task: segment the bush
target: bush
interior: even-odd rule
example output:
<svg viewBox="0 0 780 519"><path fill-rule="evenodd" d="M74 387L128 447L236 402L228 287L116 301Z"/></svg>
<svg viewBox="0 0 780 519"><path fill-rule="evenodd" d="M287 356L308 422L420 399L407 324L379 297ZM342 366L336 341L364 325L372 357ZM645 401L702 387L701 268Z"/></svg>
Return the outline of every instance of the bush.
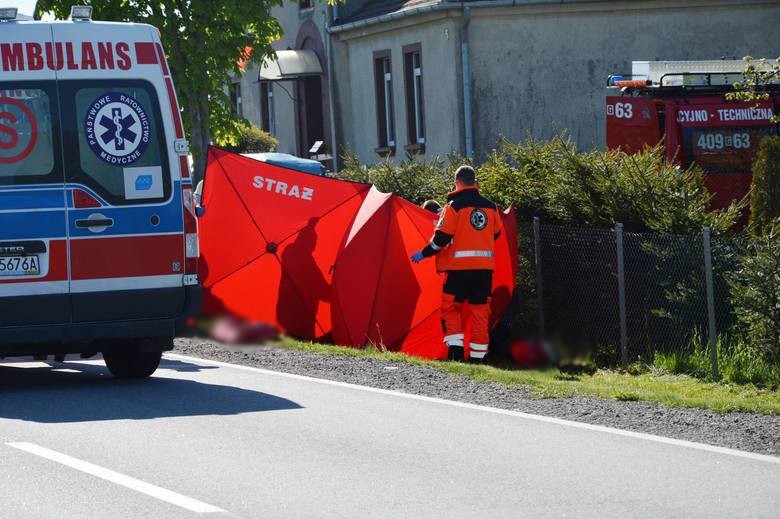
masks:
<svg viewBox="0 0 780 519"><path fill-rule="evenodd" d="M765 235L755 239L748 251L740 260L738 269L732 274L731 285L731 294L738 325L748 339L750 346L768 359L780 360L780 217L768 224Z"/></svg>
<svg viewBox="0 0 780 519"><path fill-rule="evenodd" d="M240 124L238 127L238 133L236 145L231 146L227 146L227 149L235 153L262 153L275 151L278 145L278 141L275 137L251 124Z"/></svg>
<svg viewBox="0 0 780 519"><path fill-rule="evenodd" d="M770 225L773 219L780 217L780 137L776 136L766 137L761 141L753 169L750 225L754 232L759 235Z"/></svg>
<svg viewBox="0 0 780 519"><path fill-rule="evenodd" d="M725 334L719 338L717 346L718 350L718 366L722 381L738 384L751 384L761 387L777 390L780 385L780 359L767 359L751 345L746 336L739 334ZM653 367L665 373L688 375L704 380L711 380L711 364L709 346L700 336L696 336L688 346L677 351L668 353L658 352L653 359Z"/></svg>
<svg viewBox="0 0 780 519"><path fill-rule="evenodd" d="M480 183L486 196L503 205L513 205L525 217L539 216L546 220L591 227L612 228L616 222L623 222L626 231L647 231L682 234L698 233L703 226L710 226L715 232L729 230L739 218L740 208L737 203L722 211L711 211L709 207L710 195L703 183L701 170L696 166L683 171L667 162L660 146L649 148L639 154L627 154L617 150L578 152L574 143L564 134L549 141L538 141L529 137L524 143L516 144L504 139L479 170Z"/></svg>
<svg viewBox="0 0 780 519"><path fill-rule="evenodd" d="M458 165L455 158L444 160L438 157L431 159L424 159L416 155L407 156L405 160L399 164L393 163L390 159L386 159L372 166L362 165L356 155L348 152L342 157L343 165L335 177L347 180L374 184L381 192L392 192L416 204L421 204L426 200L432 199L444 202L447 192L453 188L453 180L454 172Z"/></svg>

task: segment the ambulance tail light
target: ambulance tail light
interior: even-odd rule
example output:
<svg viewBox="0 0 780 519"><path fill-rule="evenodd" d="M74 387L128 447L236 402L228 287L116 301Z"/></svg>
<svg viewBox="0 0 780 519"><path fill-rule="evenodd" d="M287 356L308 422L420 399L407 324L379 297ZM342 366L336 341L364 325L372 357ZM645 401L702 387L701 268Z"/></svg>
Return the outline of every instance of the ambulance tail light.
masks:
<svg viewBox="0 0 780 519"><path fill-rule="evenodd" d="M185 242L185 281L190 280L195 280L193 284L197 284L198 260L199 256L198 227L193 198L193 191L191 186L182 187Z"/></svg>

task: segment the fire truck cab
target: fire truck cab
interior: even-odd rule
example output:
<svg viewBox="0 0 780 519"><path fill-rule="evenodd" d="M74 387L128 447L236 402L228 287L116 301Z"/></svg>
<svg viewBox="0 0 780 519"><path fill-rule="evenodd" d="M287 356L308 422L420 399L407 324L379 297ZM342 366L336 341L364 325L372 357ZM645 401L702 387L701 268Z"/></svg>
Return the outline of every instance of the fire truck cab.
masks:
<svg viewBox="0 0 780 519"><path fill-rule="evenodd" d="M735 60L659 62L634 61L630 75L611 75L608 80L609 94L606 98L606 147L633 153L663 141L667 159L685 168L696 162L705 172L705 183L712 194L712 207L722 209L749 192L752 177L751 170L760 141L765 135L778 135L778 125L772 121L780 106L780 84L767 85L769 100L757 102L739 102L726 100L726 94L733 91L733 84L743 80L744 61Z"/></svg>
<svg viewBox="0 0 780 519"><path fill-rule="evenodd" d="M159 364L161 351L173 348L173 337L187 332L190 319L199 311L200 289L197 273L198 250L197 231L187 159L188 152L173 84L156 28L140 24L92 22L89 7L74 7L69 21L43 22L17 20L15 9L0 8L0 357L102 353L110 371L120 377L146 377L153 373Z"/></svg>

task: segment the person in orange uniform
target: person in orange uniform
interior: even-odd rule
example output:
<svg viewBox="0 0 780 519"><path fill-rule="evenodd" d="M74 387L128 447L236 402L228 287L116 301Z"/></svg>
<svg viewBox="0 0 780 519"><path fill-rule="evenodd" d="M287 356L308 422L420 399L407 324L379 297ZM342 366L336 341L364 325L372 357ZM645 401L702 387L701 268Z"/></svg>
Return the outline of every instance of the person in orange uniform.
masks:
<svg viewBox="0 0 780 519"><path fill-rule="evenodd" d="M455 175L455 191L448 194L448 203L444 208L432 238L426 247L412 255L411 259L415 264L430 256L436 256L438 270L447 274L443 289L442 315L449 360L464 360L464 338L462 318L463 305L468 301L471 321L470 361L481 361L488 352L489 334L489 305L492 288L492 276L495 266L495 243L502 230L502 222L496 204L482 196L479 192L474 169L469 166L460 166Z"/></svg>

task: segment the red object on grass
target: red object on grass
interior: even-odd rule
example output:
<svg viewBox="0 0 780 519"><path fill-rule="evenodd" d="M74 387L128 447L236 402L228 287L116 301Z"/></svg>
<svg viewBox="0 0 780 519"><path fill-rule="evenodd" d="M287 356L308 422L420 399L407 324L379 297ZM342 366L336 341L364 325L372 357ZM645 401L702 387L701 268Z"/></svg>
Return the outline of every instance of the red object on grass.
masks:
<svg viewBox="0 0 780 519"><path fill-rule="evenodd" d="M517 339L511 343L509 349L510 355L515 362L519 365L526 368L538 368L546 365L551 361L550 357L542 344L537 341L533 341Z"/></svg>

